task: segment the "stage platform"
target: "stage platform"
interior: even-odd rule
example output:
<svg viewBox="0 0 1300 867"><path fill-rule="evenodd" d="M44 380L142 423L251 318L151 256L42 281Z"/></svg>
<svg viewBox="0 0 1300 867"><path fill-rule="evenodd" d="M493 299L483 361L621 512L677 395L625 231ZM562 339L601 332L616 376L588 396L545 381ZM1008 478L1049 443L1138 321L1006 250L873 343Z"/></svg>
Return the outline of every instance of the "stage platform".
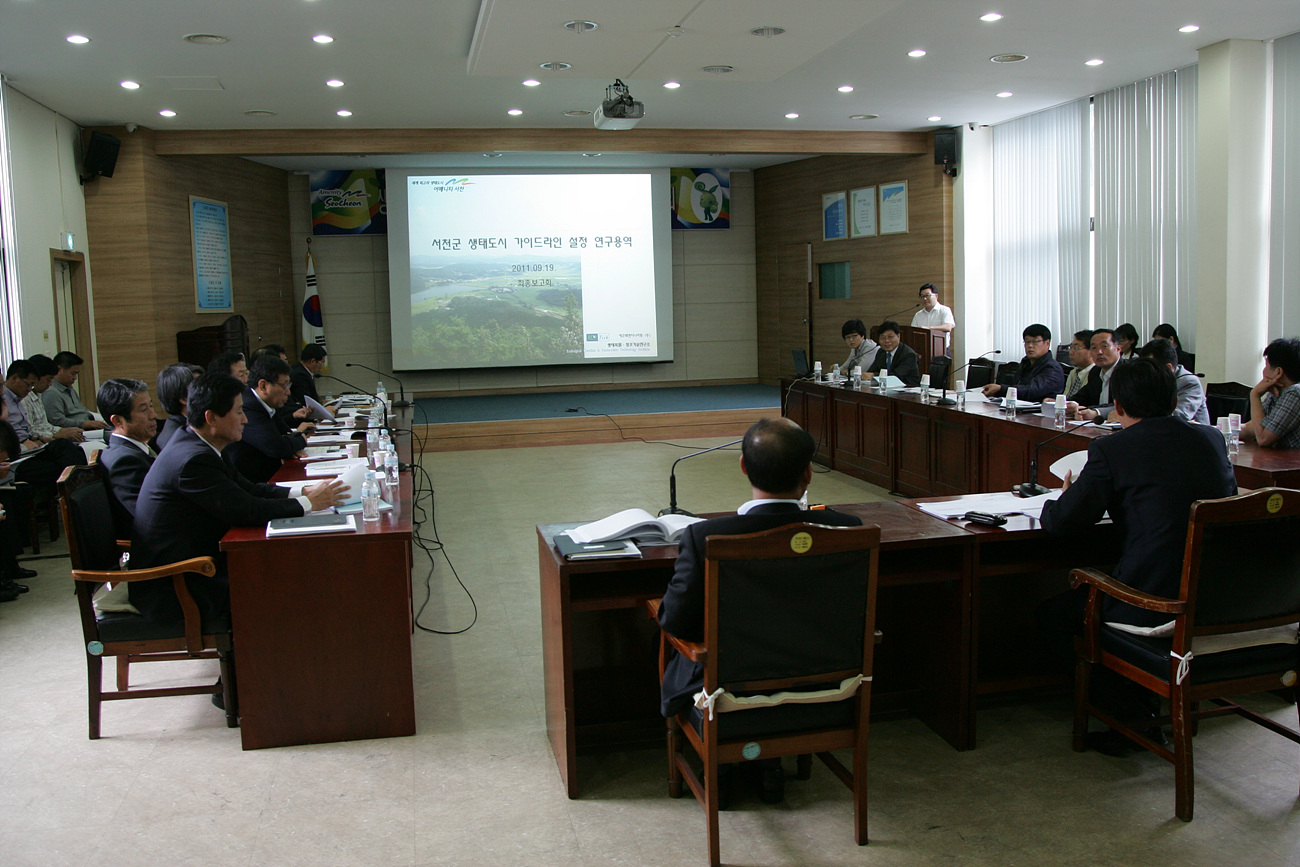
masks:
<svg viewBox="0 0 1300 867"><path fill-rule="evenodd" d="M780 415L780 394L778 386L748 384L664 388L546 392L417 399L413 408L415 431L424 439L424 452L615 442L636 438L654 440L717 436L739 436L760 417Z"/></svg>

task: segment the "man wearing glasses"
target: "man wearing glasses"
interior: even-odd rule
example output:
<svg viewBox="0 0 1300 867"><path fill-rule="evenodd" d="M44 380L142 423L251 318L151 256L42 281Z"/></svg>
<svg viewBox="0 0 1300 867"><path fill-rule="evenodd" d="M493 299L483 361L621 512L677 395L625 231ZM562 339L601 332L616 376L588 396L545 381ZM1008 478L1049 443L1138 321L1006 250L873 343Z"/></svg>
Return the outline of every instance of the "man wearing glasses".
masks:
<svg viewBox="0 0 1300 867"><path fill-rule="evenodd" d="M955 328L955 320L952 310L946 306L939 303L938 291L934 284L928 283L921 286L919 293L922 309L917 311L910 324L914 327L922 327L944 332L945 346L950 344L952 332Z"/></svg>
<svg viewBox="0 0 1300 867"><path fill-rule="evenodd" d="M249 375L249 385L244 388L244 403L247 419L241 440L231 443L223 455L241 474L254 483L267 483L284 461L306 448L303 434L315 429L313 424L304 421L293 430L276 417L277 410L284 406L290 395L290 369L287 363L276 356L264 355L256 360Z"/></svg>
<svg viewBox="0 0 1300 867"><path fill-rule="evenodd" d="M1027 327L1022 333L1025 356L1021 361L1016 381L1012 385L1018 389L1018 400L1040 402L1064 391L1065 373L1051 353L1051 332L1045 325L1034 324ZM983 387L983 393L989 397L1001 396L1006 386L998 384L990 384Z"/></svg>

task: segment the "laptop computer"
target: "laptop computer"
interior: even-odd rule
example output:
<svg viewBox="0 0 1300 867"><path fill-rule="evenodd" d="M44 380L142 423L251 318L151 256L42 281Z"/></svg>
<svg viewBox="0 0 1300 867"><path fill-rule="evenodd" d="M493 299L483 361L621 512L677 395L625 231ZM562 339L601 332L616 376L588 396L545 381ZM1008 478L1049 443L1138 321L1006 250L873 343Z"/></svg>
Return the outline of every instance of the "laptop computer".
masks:
<svg viewBox="0 0 1300 867"><path fill-rule="evenodd" d="M811 370L808 363L806 350L802 349L791 349L795 370L795 374L797 378L808 378L811 374Z"/></svg>

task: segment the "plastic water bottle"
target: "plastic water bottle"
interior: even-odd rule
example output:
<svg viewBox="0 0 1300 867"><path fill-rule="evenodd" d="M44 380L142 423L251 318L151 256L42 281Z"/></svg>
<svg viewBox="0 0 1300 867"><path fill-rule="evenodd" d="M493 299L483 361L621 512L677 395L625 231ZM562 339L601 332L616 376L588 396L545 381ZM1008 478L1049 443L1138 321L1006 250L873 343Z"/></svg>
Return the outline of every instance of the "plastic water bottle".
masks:
<svg viewBox="0 0 1300 867"><path fill-rule="evenodd" d="M385 451L391 451L392 449L391 436L385 431L381 431L379 437L379 449Z"/></svg>
<svg viewBox="0 0 1300 867"><path fill-rule="evenodd" d="M963 380L957 380L955 383L955 393L956 407L960 410L964 410L966 403L966 382Z"/></svg>
<svg viewBox="0 0 1300 867"><path fill-rule="evenodd" d="M364 477L361 494L363 518L365 522L374 522L379 520L379 506L380 494L379 484L374 470L367 470Z"/></svg>
<svg viewBox="0 0 1300 867"><path fill-rule="evenodd" d="M373 428L366 430L366 453L368 458L379 450L380 435L378 429Z"/></svg>
<svg viewBox="0 0 1300 867"><path fill-rule="evenodd" d="M852 384L854 390L860 390L862 381L862 370L861 365L855 365L852 371Z"/></svg>
<svg viewBox="0 0 1300 867"><path fill-rule="evenodd" d="M831 379L832 382L838 382L840 379L840 367L838 363L835 363L832 368Z"/></svg>
<svg viewBox="0 0 1300 867"><path fill-rule="evenodd" d="M395 490L399 480L399 462L395 451L386 451L385 464L385 470L386 480L391 490Z"/></svg>
<svg viewBox="0 0 1300 867"><path fill-rule="evenodd" d="M1008 419L1014 419L1016 414L1016 405L1018 398L1018 389L1015 387L1007 387L1003 408Z"/></svg>
<svg viewBox="0 0 1300 867"><path fill-rule="evenodd" d="M887 381L889 376L889 372L888 368L882 368L878 377L877 376L879 392L883 393L887 392Z"/></svg>
<svg viewBox="0 0 1300 867"><path fill-rule="evenodd" d="M1229 430L1228 451L1230 456L1235 456L1239 453L1240 443L1241 415L1237 412L1228 414Z"/></svg>
<svg viewBox="0 0 1300 867"><path fill-rule="evenodd" d="M823 381L823 372L822 363L819 361L815 361L813 369L813 381L818 382Z"/></svg>
<svg viewBox="0 0 1300 867"><path fill-rule="evenodd" d="M1062 393L1055 396L1055 408L1054 427L1059 430L1063 430L1067 428L1066 418L1067 402L1066 395Z"/></svg>
<svg viewBox="0 0 1300 867"><path fill-rule="evenodd" d="M930 378L929 374L922 374L920 385L922 403L927 404L931 403L930 386Z"/></svg>

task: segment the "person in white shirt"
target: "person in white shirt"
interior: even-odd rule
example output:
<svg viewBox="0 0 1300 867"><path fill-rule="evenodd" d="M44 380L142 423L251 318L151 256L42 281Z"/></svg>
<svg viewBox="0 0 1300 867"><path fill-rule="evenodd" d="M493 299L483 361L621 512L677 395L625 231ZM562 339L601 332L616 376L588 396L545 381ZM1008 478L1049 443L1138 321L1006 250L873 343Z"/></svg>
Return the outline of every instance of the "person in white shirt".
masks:
<svg viewBox="0 0 1300 867"><path fill-rule="evenodd" d="M926 283L920 287L919 294L923 308L915 313L911 323L912 327L923 327L945 332L945 347L949 346L951 339L951 333L955 328L955 319L950 308L939 303L937 290L934 284Z"/></svg>

